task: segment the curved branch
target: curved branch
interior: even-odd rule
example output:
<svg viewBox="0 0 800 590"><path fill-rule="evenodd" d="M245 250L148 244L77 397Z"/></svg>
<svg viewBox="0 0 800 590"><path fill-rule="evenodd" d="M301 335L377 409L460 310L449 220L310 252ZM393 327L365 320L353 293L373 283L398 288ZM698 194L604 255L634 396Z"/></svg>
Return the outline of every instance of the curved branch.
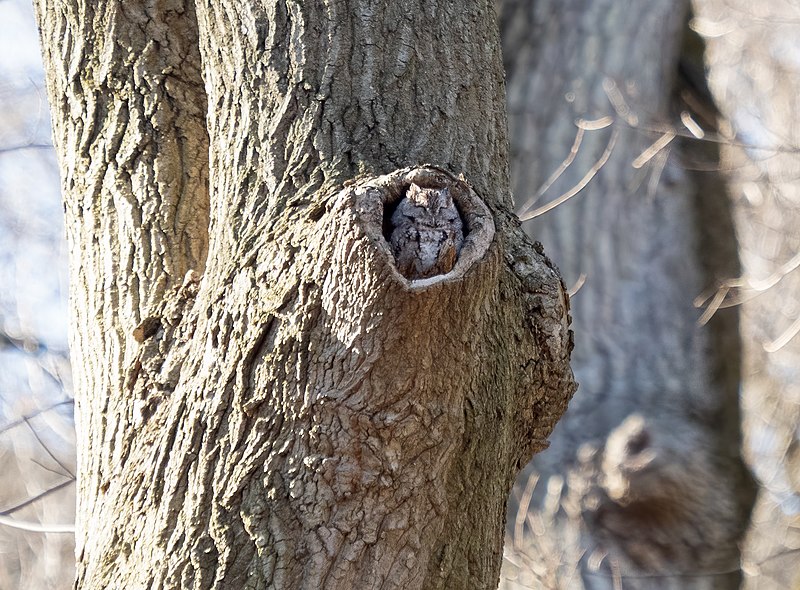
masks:
<svg viewBox="0 0 800 590"><path fill-rule="evenodd" d="M27 521L22 521L0 515L0 525L2 525L30 532L45 533L52 533L75 534L75 526L72 524L45 524Z"/></svg>

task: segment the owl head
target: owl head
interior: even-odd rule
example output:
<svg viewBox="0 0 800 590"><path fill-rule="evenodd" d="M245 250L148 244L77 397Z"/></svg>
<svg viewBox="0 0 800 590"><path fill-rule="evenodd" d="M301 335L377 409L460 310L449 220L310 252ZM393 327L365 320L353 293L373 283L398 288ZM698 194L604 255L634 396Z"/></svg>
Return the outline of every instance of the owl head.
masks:
<svg viewBox="0 0 800 590"><path fill-rule="evenodd" d="M436 215L441 210L454 204L448 186L441 189L431 188L424 188L412 183L407 192L407 198L416 205L428 209L432 214Z"/></svg>

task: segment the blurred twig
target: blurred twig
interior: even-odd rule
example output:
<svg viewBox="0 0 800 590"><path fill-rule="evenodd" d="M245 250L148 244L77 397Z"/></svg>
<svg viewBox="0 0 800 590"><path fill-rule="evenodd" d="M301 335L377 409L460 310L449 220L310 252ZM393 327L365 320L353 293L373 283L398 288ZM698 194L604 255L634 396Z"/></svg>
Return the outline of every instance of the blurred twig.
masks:
<svg viewBox="0 0 800 590"><path fill-rule="evenodd" d="M74 399L71 398L62 400L49 405L34 412L26 415L5 425L0 428L0 434L8 431L27 422L29 420L41 414L55 409L62 406L74 404Z"/></svg>
<svg viewBox="0 0 800 590"><path fill-rule="evenodd" d="M31 532L46 533L57 533L74 534L76 527L72 524L44 524L28 521L22 521L12 518L0 515L0 525L3 525Z"/></svg>
<svg viewBox="0 0 800 590"><path fill-rule="evenodd" d="M55 492L66 487L76 481L75 477L71 477L36 495L29 498L10 508L4 510L0 510L0 516L7 516L38 501Z"/></svg>
<svg viewBox="0 0 800 590"><path fill-rule="evenodd" d="M70 476L74 481L75 477L75 474L59 460L41 438L31 423L29 418L24 418L24 420L31 432L39 444L57 465L65 472L60 475L65 475Z"/></svg>
<svg viewBox="0 0 800 590"><path fill-rule="evenodd" d="M520 215L519 217L521 221L527 221L533 219L542 215L557 207L581 192L591 181L608 160L612 153L619 135L619 129L613 129L608 142L604 151L595 163L577 184L561 195L546 204L531 211Z"/></svg>
<svg viewBox="0 0 800 590"><path fill-rule="evenodd" d="M52 144L48 143L25 143L23 144L17 144L6 146L0 147L0 153L4 153L32 149L38 150L39 149L48 150L53 148Z"/></svg>
<svg viewBox="0 0 800 590"><path fill-rule="evenodd" d="M77 481L72 477L14 506L0 512L0 525L3 525L32 532L51 533L74 533L74 524L45 524L27 521L18 520L10 517L11 514L36 502Z"/></svg>

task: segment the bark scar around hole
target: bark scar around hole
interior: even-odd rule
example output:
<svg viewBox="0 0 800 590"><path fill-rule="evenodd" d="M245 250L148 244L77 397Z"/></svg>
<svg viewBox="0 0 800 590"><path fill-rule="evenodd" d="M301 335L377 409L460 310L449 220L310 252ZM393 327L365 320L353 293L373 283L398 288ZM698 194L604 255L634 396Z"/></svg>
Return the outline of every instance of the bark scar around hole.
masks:
<svg viewBox="0 0 800 590"><path fill-rule="evenodd" d="M492 216L488 208L463 177L457 178L448 171L432 165L403 168L383 176L358 179L350 185L356 197L356 211L362 228L385 258L398 279L414 287L425 287L438 282L460 278L486 253L494 238L495 228Z"/></svg>

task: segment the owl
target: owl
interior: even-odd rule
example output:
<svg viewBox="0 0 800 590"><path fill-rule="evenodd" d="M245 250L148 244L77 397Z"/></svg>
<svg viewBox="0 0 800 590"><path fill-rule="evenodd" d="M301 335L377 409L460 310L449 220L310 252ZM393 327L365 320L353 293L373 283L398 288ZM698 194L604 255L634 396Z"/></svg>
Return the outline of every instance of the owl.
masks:
<svg viewBox="0 0 800 590"><path fill-rule="evenodd" d="M450 272L455 264L463 243L463 223L448 188L424 188L412 183L405 196L399 203L391 218L392 231L390 238L390 244L399 272L411 280L431 277Z"/></svg>

